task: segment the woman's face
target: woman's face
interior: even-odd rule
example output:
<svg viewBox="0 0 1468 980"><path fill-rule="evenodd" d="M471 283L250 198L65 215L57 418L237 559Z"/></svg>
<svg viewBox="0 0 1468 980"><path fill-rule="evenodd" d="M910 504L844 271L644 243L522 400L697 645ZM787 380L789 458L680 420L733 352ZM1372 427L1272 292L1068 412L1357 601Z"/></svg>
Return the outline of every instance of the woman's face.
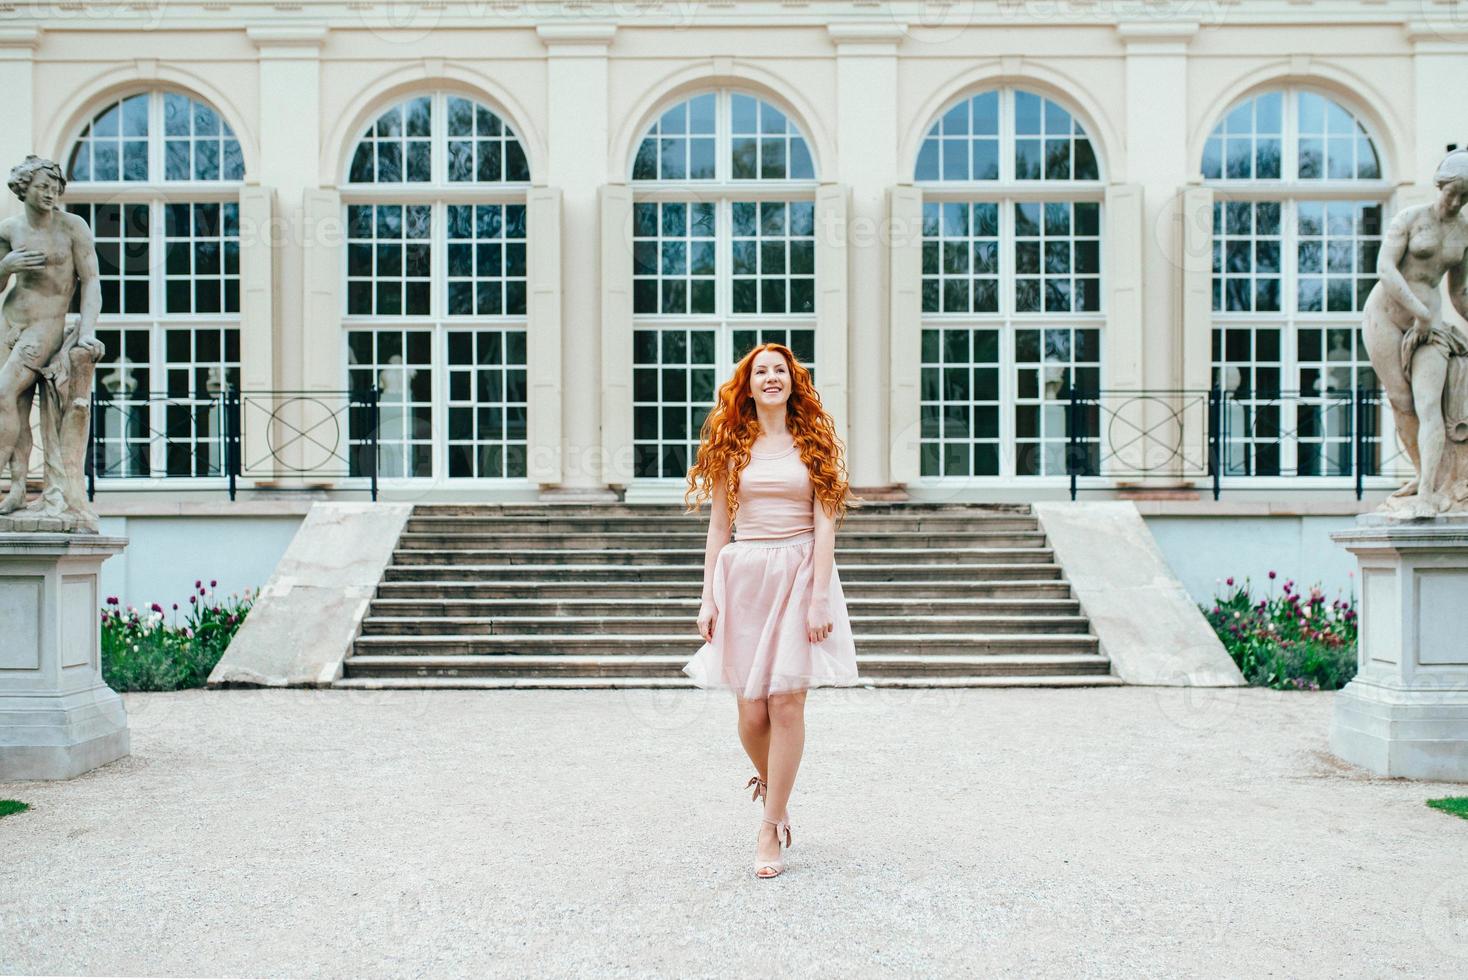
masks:
<svg viewBox="0 0 1468 980"><path fill-rule="evenodd" d="M1438 183L1440 198L1445 212L1450 215L1458 213L1462 208L1468 195L1468 178L1460 176L1439 178Z"/></svg>
<svg viewBox="0 0 1468 980"><path fill-rule="evenodd" d="M750 393L758 406L772 408L785 404L789 399L792 381L785 358L778 351L765 351L757 354L753 364L750 385Z"/></svg>

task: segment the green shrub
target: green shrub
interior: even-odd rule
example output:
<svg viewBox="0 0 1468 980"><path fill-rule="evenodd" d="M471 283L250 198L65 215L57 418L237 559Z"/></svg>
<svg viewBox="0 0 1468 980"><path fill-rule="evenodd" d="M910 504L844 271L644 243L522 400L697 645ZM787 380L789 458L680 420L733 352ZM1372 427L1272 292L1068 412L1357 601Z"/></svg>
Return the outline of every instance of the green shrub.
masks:
<svg viewBox="0 0 1468 980"><path fill-rule="evenodd" d="M1355 676L1358 616L1354 597L1327 601L1318 585L1305 596L1295 590L1293 581L1285 581L1281 595L1274 594L1275 572L1270 571L1270 594L1255 598L1248 579L1239 587L1231 577L1225 581L1226 592L1216 596L1213 605L1200 607L1248 683L1279 689L1335 690L1343 686Z"/></svg>
<svg viewBox="0 0 1468 980"><path fill-rule="evenodd" d="M108 686L117 691L169 691L203 686L254 602L251 590L217 599L213 591L217 583L212 580L207 588L198 580L184 610L175 602L169 616L158 602L151 603L145 612L128 605L124 611L117 597L109 597L101 613L101 641L103 677Z"/></svg>

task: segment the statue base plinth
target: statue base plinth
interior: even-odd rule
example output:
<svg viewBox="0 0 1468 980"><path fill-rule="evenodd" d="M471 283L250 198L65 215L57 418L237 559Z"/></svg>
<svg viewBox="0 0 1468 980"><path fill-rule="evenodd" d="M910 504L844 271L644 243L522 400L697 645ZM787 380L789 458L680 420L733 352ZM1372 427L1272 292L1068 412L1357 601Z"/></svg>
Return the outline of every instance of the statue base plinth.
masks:
<svg viewBox="0 0 1468 980"><path fill-rule="evenodd" d="M1468 596L1468 513L1418 520L1401 520L1374 513L1360 517L1354 528L1333 533L1331 537L1357 556L1360 582L1360 621L1357 676L1335 696L1329 742L1333 754L1381 775L1468 783L1468 632L1464 628L1464 596Z"/></svg>
<svg viewBox="0 0 1468 980"><path fill-rule="evenodd" d="M97 528L73 515L52 516L35 512L18 511L10 514L0 515L0 535L15 533L54 533L77 534L97 534Z"/></svg>
<svg viewBox="0 0 1468 980"><path fill-rule="evenodd" d="M122 698L104 683L101 672L99 572L105 559L124 550L127 539L90 534L0 533L0 718L0 781L70 778L130 754L129 731Z"/></svg>

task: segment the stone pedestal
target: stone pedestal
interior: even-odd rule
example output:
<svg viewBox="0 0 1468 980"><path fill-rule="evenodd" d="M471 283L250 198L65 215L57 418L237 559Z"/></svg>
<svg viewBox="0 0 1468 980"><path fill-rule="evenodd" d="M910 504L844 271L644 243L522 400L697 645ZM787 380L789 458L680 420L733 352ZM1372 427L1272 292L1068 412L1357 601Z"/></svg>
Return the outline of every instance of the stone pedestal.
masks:
<svg viewBox="0 0 1468 980"><path fill-rule="evenodd" d="M0 781L70 778L129 754L129 732L122 698L103 682L101 671L99 570L103 560L122 551L127 539L90 534L0 533Z"/></svg>
<svg viewBox="0 0 1468 980"><path fill-rule="evenodd" d="M1468 781L1468 515L1449 515L1427 520L1401 521L1377 515L1362 515L1353 529L1333 533L1331 537L1357 556L1360 582L1360 622L1357 676L1336 695L1330 737L1330 749L1341 758L1384 775L1434 780Z"/></svg>

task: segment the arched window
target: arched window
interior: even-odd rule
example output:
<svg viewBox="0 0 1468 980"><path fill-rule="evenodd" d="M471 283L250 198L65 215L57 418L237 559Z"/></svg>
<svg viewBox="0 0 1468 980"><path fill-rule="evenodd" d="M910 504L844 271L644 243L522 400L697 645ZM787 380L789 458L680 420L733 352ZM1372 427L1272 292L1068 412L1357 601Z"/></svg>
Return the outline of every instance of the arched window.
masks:
<svg viewBox="0 0 1468 980"><path fill-rule="evenodd" d="M1359 313L1373 285L1388 188L1374 141L1361 121L1339 103L1311 89L1288 87L1253 94L1227 110L1206 141L1200 168L1205 181L1213 187L1213 383L1224 395L1219 422L1224 440L1222 472L1229 476L1339 476L1353 473L1354 389L1374 389L1376 382L1359 331ZM1372 431L1369 466L1374 466L1380 436Z"/></svg>
<svg viewBox="0 0 1468 980"><path fill-rule="evenodd" d="M96 244L103 299L97 334L107 350L96 371L95 465L98 477L209 477L223 474L223 397L226 387L238 387L240 364L240 282L239 193L245 174L240 142L218 111L203 100L181 91L158 89L128 95L94 113L75 138L67 156L67 208L89 222ZM80 290L73 298L72 313L80 310Z"/></svg>
<svg viewBox="0 0 1468 980"><path fill-rule="evenodd" d="M348 386L357 394L379 388L378 471L385 478L525 478L527 471L527 366L526 355L527 251L526 196L531 175L524 149L511 127L490 108L455 92L436 92L412 96L380 113L364 130L352 151L343 188L347 235L344 282ZM351 440L364 448L370 421L365 407L352 412ZM353 474L366 473L369 462L360 448L353 455Z"/></svg>
<svg viewBox="0 0 1468 980"><path fill-rule="evenodd" d="M1066 413L1070 387L1096 392L1100 385L1102 308L1102 170L1095 148L1082 123L1059 102L1029 91L1004 87L966 96L942 110L919 148L914 176L923 193L920 474L924 477L1037 476L1065 474ZM1091 417L1083 440L1095 469L1096 430Z"/></svg>
<svg viewBox="0 0 1468 980"><path fill-rule="evenodd" d="M630 169L633 185L634 475L639 478L684 478L696 450L701 424L714 399L717 377L758 343L773 341L788 344L802 364L814 372L815 334L815 171L807 141L789 115L766 100L741 91L722 89L697 94L664 110L641 139Z"/></svg>

